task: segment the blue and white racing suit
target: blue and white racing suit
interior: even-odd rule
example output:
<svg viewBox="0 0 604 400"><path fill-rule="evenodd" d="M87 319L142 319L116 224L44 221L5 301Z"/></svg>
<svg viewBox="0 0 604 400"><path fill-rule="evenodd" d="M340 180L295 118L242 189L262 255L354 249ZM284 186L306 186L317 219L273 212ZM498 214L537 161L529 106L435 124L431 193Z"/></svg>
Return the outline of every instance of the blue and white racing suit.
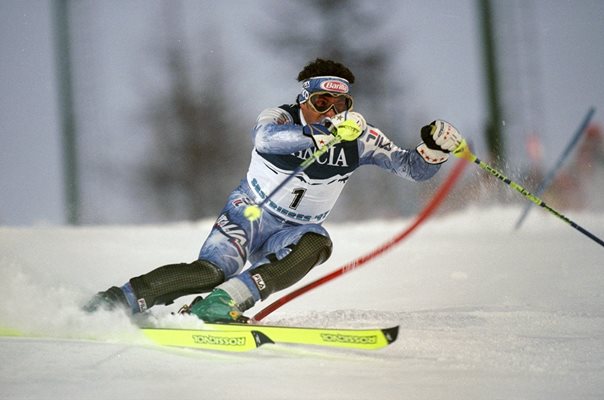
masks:
<svg viewBox="0 0 604 400"><path fill-rule="evenodd" d="M430 179L438 170L441 165L429 164L414 150L401 149L394 144L377 128L370 126L355 140L338 144L290 181L267 203L260 219L251 222L244 217L243 213L247 205L260 202L304 161L316 151L313 140L301 132L305 121L298 105L285 105L262 111L252 132L254 144L247 176L229 196L226 204L199 253L199 258L211 262L222 270L227 280L234 277L241 280L251 291L256 302L261 298L249 271L268 262L267 255L274 254L280 260L292 250L287 246L297 243L304 233L312 232L329 237L322 224L328 216L352 173L361 165L376 165L404 178L416 181ZM248 271L241 272L248 261L252 264Z"/></svg>

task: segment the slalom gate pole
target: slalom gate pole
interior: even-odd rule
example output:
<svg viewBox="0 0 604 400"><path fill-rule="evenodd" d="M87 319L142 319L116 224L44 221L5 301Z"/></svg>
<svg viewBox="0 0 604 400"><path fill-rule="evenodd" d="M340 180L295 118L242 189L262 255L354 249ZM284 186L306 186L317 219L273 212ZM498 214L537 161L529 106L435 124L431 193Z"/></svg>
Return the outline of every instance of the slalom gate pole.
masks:
<svg viewBox="0 0 604 400"><path fill-rule="evenodd" d="M535 196L541 196L554 180L556 174L579 141L586 129L595 112L595 108L591 107L588 111L582 122L556 163L549 171L540 184L535 192ZM515 226L515 230L519 229L532 208L532 203L527 203Z"/></svg>
<svg viewBox="0 0 604 400"><path fill-rule="evenodd" d="M278 192L290 181L298 174L306 169L327 152L334 146L342 141L341 137L335 134L334 138L313 153L310 157L305 160L297 167L269 194L259 203L248 205L244 211L244 215L248 220L253 221L257 220L261 215L262 209L272 198Z"/></svg>
<svg viewBox="0 0 604 400"><path fill-rule="evenodd" d="M476 155L470 151L469 147L466 141L464 139L457 148L453 152L454 155L476 164L483 170L488 172L521 194L526 198L535 204L547 210L554 215L591 239L602 246L604 246L604 241L596 236L548 205L542 200L517 183L511 180L502 173L490 165L478 159Z"/></svg>
<svg viewBox="0 0 604 400"><path fill-rule="evenodd" d="M399 243L419 226L425 220L434 212L446 197L452 188L459 179L467 163L460 160L446 178L444 182L409 227L408 227L390 240L371 252L348 263L336 270L298 289L283 296L260 311L251 319L258 322L285 304L305 293L321 285L358 268L374 258L384 253Z"/></svg>

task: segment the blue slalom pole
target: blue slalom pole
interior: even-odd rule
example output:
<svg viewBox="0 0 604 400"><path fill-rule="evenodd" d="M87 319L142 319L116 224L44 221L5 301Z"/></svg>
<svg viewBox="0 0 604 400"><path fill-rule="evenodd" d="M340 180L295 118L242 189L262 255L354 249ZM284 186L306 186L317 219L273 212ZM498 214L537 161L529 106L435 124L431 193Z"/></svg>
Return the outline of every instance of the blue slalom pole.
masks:
<svg viewBox="0 0 604 400"><path fill-rule="evenodd" d="M579 127L554 166L550 169L536 190L535 194L538 198L544 193L553 181L557 173L567 158L579 141L585 131L595 112L595 108L591 107ZM525 207L515 226L515 230L519 229L530 211L533 204L529 202Z"/></svg>

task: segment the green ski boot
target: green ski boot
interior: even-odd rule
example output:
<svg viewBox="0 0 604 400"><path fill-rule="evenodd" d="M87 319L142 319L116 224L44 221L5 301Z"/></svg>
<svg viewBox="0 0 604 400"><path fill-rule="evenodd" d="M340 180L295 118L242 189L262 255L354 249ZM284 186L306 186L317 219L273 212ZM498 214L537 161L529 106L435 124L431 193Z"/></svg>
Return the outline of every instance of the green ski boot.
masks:
<svg viewBox="0 0 604 400"><path fill-rule="evenodd" d="M248 318L244 317L242 312L238 307L236 303L227 292L221 289L215 289L204 299L192 303L188 310L190 313L195 315L202 320L209 323L229 323L238 322L243 323L247 322Z"/></svg>

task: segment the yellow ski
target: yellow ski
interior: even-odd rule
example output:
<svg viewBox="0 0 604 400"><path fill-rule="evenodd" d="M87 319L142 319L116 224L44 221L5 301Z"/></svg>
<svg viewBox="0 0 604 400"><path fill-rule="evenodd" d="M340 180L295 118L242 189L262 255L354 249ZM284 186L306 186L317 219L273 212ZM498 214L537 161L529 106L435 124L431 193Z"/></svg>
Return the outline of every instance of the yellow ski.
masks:
<svg viewBox="0 0 604 400"><path fill-rule="evenodd" d="M225 331L178 329L150 328L142 328L141 330L146 337L155 343L161 345L223 351L238 352L248 351L256 348L265 343L272 343L272 341L262 333L250 330L235 330Z"/></svg>
<svg viewBox="0 0 604 400"><path fill-rule="evenodd" d="M281 343L323 346L372 350L383 348L396 340L399 327L386 328L354 329L332 328L318 328L258 325L231 323L233 324L212 324L208 323L200 330L142 328L145 335L159 344L187 347L212 348L217 350L238 351L245 351L265 343ZM246 333L254 338L253 343L248 339L245 343ZM249 346L254 343L258 344L255 346ZM201 342L199 347L197 342ZM194 339L196 335L200 336Z"/></svg>
<svg viewBox="0 0 604 400"><path fill-rule="evenodd" d="M235 352L242 352L249 351L268 343L277 343L322 346L368 350L380 349L389 345L397 339L399 327L358 329L301 327L279 326L244 324L235 323L231 324L216 324L206 323L203 329L157 328L140 328L143 335L152 342L159 345L209 350ZM0 337L18 336L23 337L46 337L42 334L27 333L14 329L0 327ZM93 337L85 340L95 340Z"/></svg>

